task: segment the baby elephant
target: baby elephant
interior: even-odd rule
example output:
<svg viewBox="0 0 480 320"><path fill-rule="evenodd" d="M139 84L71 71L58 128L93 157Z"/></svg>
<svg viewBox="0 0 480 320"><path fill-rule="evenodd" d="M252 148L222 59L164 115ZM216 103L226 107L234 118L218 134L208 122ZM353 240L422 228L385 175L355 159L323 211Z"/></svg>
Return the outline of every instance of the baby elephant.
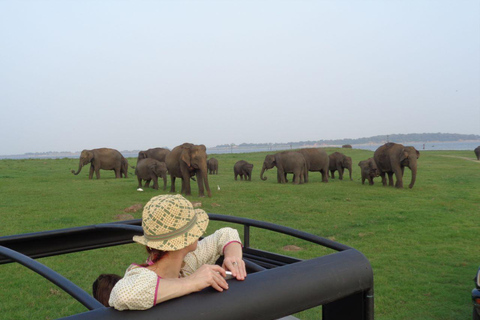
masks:
<svg viewBox="0 0 480 320"><path fill-rule="evenodd" d="M373 178L379 176L379 171L375 162L373 158L369 158L369 159L358 162L361 169L362 183L363 185L366 179L368 180L370 185L374 184Z"/></svg>
<svg viewBox="0 0 480 320"><path fill-rule="evenodd" d="M151 180L155 181L154 182L152 189L158 190L158 176L164 180L164 186L163 190L166 190L167 180L167 168L165 162L160 162L152 158L144 158L137 162L137 165L135 171L136 176L137 174L138 184L138 188L142 188L142 180L145 180L145 188L148 188Z"/></svg>
<svg viewBox="0 0 480 320"><path fill-rule="evenodd" d="M234 172L235 180L237 180L237 176L240 175L240 179L243 180L244 175L245 176L245 180L247 180L251 181L251 175L253 168L253 164L251 164L243 160L239 160L234 166Z"/></svg>
<svg viewBox="0 0 480 320"><path fill-rule="evenodd" d="M207 167L209 174L218 174L218 160L215 158L211 158L207 160Z"/></svg>

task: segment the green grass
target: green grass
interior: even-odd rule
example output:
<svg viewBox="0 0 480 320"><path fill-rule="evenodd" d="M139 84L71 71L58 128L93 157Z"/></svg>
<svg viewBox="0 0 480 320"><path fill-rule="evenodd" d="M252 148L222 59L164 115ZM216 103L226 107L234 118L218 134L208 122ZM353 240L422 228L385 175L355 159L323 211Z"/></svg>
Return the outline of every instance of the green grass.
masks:
<svg viewBox="0 0 480 320"><path fill-rule="evenodd" d="M308 184L298 185L276 183L276 169L266 171L267 181L260 181L259 176L265 153L214 155L219 161L219 175L209 176L212 198L198 198L196 184L192 185L191 201L200 201L207 212L245 217L280 224L334 240L353 247L364 253L372 264L375 282L375 319L469 319L472 309L470 292L473 287L473 277L480 263L476 236L479 232L480 194L480 162L474 160L473 151L421 151L417 181L413 189L397 189L381 186L380 179L376 177L374 186L361 184L358 162L372 156L373 152L365 150L328 148L327 153L339 151L353 158L354 181L335 179L323 184L319 173L311 173ZM88 166L76 177L68 171L78 167L78 159L59 159L55 160L0 160L0 236L80 226L114 221L125 208L137 203L145 204L150 198L165 191L149 189L138 193L136 178L131 171L128 179L115 179L113 172L101 171L102 179L88 180ZM0 303L3 319L31 319L32 311L37 319L52 319L86 311L84 307L72 299L68 295L27 269L15 264L0 265ZM131 262L143 262L145 254L141 245L129 245L39 259L43 263L65 276L89 292L93 281L101 273L122 273ZM269 232L253 229L251 243L253 247L307 259L332 252L318 246ZM252 181L234 181L233 166L235 162L244 159L254 164ZM297 314L302 319L319 319L318 308ZM281 248L290 244L302 247L299 252L286 252ZM219 222L211 222L208 233L220 226ZM410 171L406 169L405 186L410 182ZM141 212L131 214L136 218L141 218ZM128 159L133 165L136 159ZM177 180L177 191L181 184Z"/></svg>

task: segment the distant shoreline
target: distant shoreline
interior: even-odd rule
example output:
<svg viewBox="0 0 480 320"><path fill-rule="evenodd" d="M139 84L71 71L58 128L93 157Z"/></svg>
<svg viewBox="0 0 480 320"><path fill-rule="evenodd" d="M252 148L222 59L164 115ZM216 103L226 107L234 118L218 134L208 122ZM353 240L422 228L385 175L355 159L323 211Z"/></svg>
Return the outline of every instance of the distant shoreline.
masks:
<svg viewBox="0 0 480 320"><path fill-rule="evenodd" d="M341 145L316 144L299 146L291 144L273 144L269 145L247 146L244 147L234 145L227 147L207 147L207 154L213 154L238 153L264 152L305 148L341 148ZM469 150L473 151L478 146L480 146L480 140L460 140L456 141L438 141L416 142L402 142L403 145L413 146L420 151L451 150L464 151ZM47 159L78 158L81 152L47 152L45 153L29 153L17 155L0 155L0 159ZM384 143L369 142L361 144L352 144L353 149L375 150ZM127 158L137 157L139 150L122 150L121 153Z"/></svg>

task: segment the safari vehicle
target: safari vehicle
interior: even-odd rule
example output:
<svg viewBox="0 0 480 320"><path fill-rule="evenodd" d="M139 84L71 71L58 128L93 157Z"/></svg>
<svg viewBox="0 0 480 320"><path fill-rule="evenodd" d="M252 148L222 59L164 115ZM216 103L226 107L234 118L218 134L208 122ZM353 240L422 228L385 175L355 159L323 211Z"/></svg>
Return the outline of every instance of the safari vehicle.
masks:
<svg viewBox="0 0 480 320"><path fill-rule="evenodd" d="M146 311L117 311L112 308L106 308L85 291L64 277L34 259L44 257L131 243L133 235L143 235L140 219L34 233L0 237L0 264L17 263L29 268L61 288L86 307L89 311L70 316L63 319L208 319L278 319L284 317L296 319L290 315L301 311L322 305L321 311L323 320L347 319L356 320L374 320L373 273L370 263L362 253L348 246L314 235L279 225L243 218L213 214L209 214L210 219L226 223L243 225L244 258L250 276L244 281L229 280L229 290L219 294L210 288L186 296L161 303ZM250 242L251 228L257 228L273 231L304 240L332 249L333 253L307 260L300 259L252 248Z"/></svg>
<svg viewBox="0 0 480 320"><path fill-rule="evenodd" d="M472 316L473 320L480 320L480 272L480 268L479 268L476 275L474 279L475 284L475 288L472 291L473 310L473 314Z"/></svg>

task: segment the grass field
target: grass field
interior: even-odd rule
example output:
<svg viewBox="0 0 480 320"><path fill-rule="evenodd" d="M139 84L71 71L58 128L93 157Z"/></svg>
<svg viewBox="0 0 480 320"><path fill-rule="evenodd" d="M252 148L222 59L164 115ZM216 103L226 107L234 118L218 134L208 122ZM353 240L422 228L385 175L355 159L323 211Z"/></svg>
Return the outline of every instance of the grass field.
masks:
<svg viewBox="0 0 480 320"><path fill-rule="evenodd" d="M467 319L471 317L472 308L470 293L474 285L472 280L480 263L477 239L479 232L480 202L480 162L475 160L473 151L421 151L417 180L414 188L401 190L381 186L380 178L376 178L374 186L361 185L358 162L372 156L374 152L365 150L328 148L327 153L339 151L353 158L353 181L335 179L323 184L319 173L311 173L307 185L280 184L276 183L276 169L266 171L267 181L261 181L259 177L265 153L214 155L219 161L219 175L209 176L212 198L198 198L197 185L192 185L191 201L200 201L207 212L238 216L276 223L328 238L358 249L369 259L375 272L375 319ZM128 207L137 203L144 204L153 196L167 191L150 189L137 193L137 181L132 171L127 179L115 179L113 172L101 171L102 179L88 180L88 166L76 177L68 171L78 167L78 159L50 159L46 160L0 160L0 236L80 226L114 221ZM0 265L0 307L2 319L52 319L85 311L84 307L60 290L32 272L16 264ZM144 262L145 256L144 249L138 245L132 244L123 246L39 259L43 263L60 273L90 292L92 283L99 273L116 273L121 275L131 262ZM254 229L251 246L302 258L312 258L326 253L323 248L300 241ZM233 164L242 159L254 164L252 182L234 181ZM319 308L305 311L297 315L300 319L320 319ZM285 252L282 248L290 243L302 249L296 252ZM209 233L219 227L219 223L213 221L208 229ZM406 169L404 186L410 182L410 171ZM141 218L141 211L131 214L136 218ZM135 164L136 159L129 159L130 164ZM181 184L177 180L177 191Z"/></svg>

